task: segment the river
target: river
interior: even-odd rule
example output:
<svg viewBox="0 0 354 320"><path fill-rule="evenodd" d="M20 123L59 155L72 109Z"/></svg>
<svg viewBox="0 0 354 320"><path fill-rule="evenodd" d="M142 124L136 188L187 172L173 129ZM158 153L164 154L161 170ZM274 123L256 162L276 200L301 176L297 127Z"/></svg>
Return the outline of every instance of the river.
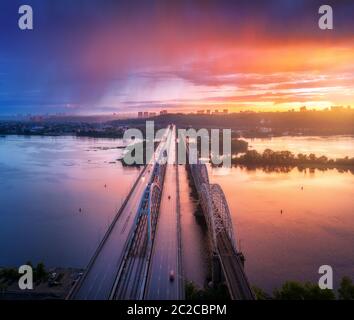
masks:
<svg viewBox="0 0 354 320"><path fill-rule="evenodd" d="M246 257L245 269L251 284L259 287L271 294L274 289L281 286L286 280L308 281L317 282L320 276L318 270L321 265L329 265L333 267L335 289L337 289L342 276L354 277L354 175L349 172L340 172L335 169L322 171L293 169L289 172L256 170L234 167L228 170L208 166L210 182L220 184L226 196L231 213L238 246ZM279 137L268 139L248 139L250 147L260 152L267 148L275 150L289 150L295 153L313 153L333 158L349 156L354 158L354 138L347 136L319 137L305 137ZM197 253L205 248L206 237L198 220L182 211L182 220L189 230L199 230L193 237L199 238L199 242L190 241L192 236L186 237L184 249L187 260L185 270L186 276L198 285L202 284L201 278L208 275L208 267L204 256ZM196 210L194 197L184 194L181 199L189 206L190 215Z"/></svg>
<svg viewBox="0 0 354 320"><path fill-rule="evenodd" d="M122 155L122 140L67 137L7 136L0 140L0 266L17 266L29 260L33 262L43 261L47 266L74 267L85 267L138 174L140 169L123 167L117 159ZM246 271L251 283L270 292L287 280L318 281L318 268L324 264L333 266L336 287L340 278L345 275L354 277L354 175L349 172L339 172L335 169L324 171L312 170L300 171L296 168L288 172L265 172L261 169L248 170L235 167L228 171L209 168L210 181L221 185L228 200L237 241L246 258ZM203 223L195 218L196 200L192 197L185 168L180 166L182 241L184 271L187 279L203 287L208 271L208 262L206 249L207 237ZM315 138L300 138L281 137L270 139L254 139L249 141L252 148L261 151L268 147L275 150L287 149L296 152L323 154L332 157L353 156L353 138L347 137Z"/></svg>
<svg viewBox="0 0 354 320"><path fill-rule="evenodd" d="M83 138L72 137L9 136L0 139L0 266L18 266L29 260L33 262L43 261L47 266L78 267L85 267L138 174L140 170L132 168L124 168L116 159L121 155L122 149L116 149L123 143L119 140Z"/></svg>

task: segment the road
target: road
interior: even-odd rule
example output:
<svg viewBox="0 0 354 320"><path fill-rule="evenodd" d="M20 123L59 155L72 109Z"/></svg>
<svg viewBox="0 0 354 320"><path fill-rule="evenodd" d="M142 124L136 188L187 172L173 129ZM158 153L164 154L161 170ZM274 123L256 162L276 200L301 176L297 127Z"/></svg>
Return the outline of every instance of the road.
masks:
<svg viewBox="0 0 354 320"><path fill-rule="evenodd" d="M153 247L144 299L151 300L175 300L181 298L182 284L180 272L179 244L178 227L179 220L178 204L177 175L178 166L176 166L176 146L175 142L176 136L175 127L173 127L172 140L168 153L168 164L166 169L164 185L161 201L157 227ZM175 277L174 281L170 281L169 273L173 270Z"/></svg>
<svg viewBox="0 0 354 320"><path fill-rule="evenodd" d="M105 300L109 298L119 268L123 258L129 236L132 231L140 202L145 189L150 181L153 171L154 159L151 159L139 176L126 200L123 204L116 217L103 239L99 247L96 251L87 268L83 276L70 295L70 299L87 300ZM163 140L158 147L155 153L159 153L165 143Z"/></svg>
<svg viewBox="0 0 354 320"><path fill-rule="evenodd" d="M112 293L112 299L124 300L133 299L135 300L143 298L143 294L146 283L147 273L150 258L152 250L152 245L154 238L159 212L161 196L164 183L164 179L166 168L165 164L155 166L155 174L153 178L158 187L153 187L153 183L146 191L146 195L141 203L140 212L127 248L124 259L119 271ZM165 147L169 149L171 141L171 130L169 130ZM149 225L151 225L151 243L149 240ZM160 155L163 159L165 158L164 151ZM149 217L151 217L151 223L149 223Z"/></svg>

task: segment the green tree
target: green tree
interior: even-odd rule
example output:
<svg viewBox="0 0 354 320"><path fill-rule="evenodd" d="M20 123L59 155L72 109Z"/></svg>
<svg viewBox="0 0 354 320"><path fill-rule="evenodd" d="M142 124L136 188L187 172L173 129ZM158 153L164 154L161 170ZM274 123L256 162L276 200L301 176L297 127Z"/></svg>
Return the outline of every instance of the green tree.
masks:
<svg viewBox="0 0 354 320"><path fill-rule="evenodd" d="M185 292L186 300L200 300L201 298L201 289L200 291L192 281L188 281L185 286Z"/></svg>
<svg viewBox="0 0 354 320"><path fill-rule="evenodd" d="M220 284L214 288L210 288L208 287L204 289L200 289L191 281L190 281L186 283L185 287L185 291L186 299L189 300L230 300L228 292L226 285Z"/></svg>
<svg viewBox="0 0 354 320"><path fill-rule="evenodd" d="M38 263L34 271L34 276L37 282L38 280L39 282L46 279L48 276L48 274L45 268L45 265L41 262L39 263Z"/></svg>
<svg viewBox="0 0 354 320"><path fill-rule="evenodd" d="M346 300L354 300L354 285L349 277L343 277L340 284L340 288L338 289L339 299Z"/></svg>
<svg viewBox="0 0 354 320"><path fill-rule="evenodd" d="M257 300L270 300L271 298L264 290L258 287L254 286L253 285L252 289L255 295Z"/></svg>
<svg viewBox="0 0 354 320"><path fill-rule="evenodd" d="M323 289L325 290L320 289L318 285L308 282L304 284L294 281L286 281L280 289L276 289L274 292L274 298L278 300L335 300L335 295L333 291L328 289Z"/></svg>

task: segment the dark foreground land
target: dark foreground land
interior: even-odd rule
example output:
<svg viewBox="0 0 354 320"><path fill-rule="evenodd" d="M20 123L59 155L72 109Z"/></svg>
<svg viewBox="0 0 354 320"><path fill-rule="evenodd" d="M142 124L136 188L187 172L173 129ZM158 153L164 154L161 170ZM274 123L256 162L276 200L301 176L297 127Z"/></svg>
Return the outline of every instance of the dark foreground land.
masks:
<svg viewBox="0 0 354 320"><path fill-rule="evenodd" d="M18 284L19 274L16 268L0 268L0 300L30 300L37 299L35 300L50 299L65 299L72 287L81 276L83 271L82 269L68 268L54 268L46 270L41 263L34 268L33 290L21 290Z"/></svg>

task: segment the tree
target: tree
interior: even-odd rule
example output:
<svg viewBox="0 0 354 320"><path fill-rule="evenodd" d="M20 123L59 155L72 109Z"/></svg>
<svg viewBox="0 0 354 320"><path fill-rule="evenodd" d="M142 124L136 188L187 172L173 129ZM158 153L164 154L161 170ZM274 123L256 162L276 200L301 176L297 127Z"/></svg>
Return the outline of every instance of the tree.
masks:
<svg viewBox="0 0 354 320"><path fill-rule="evenodd" d="M322 156L318 158L318 160L321 164L325 164L328 163L328 158L326 156Z"/></svg>
<svg viewBox="0 0 354 320"><path fill-rule="evenodd" d="M185 286L185 292L186 300L199 300L200 298L200 294L199 290L192 281L188 281Z"/></svg>
<svg viewBox="0 0 354 320"><path fill-rule="evenodd" d="M346 300L354 300L354 285L349 277L343 277L340 284L340 288L338 290L339 295L339 299Z"/></svg>
<svg viewBox="0 0 354 320"><path fill-rule="evenodd" d="M244 140L236 139L232 139L231 143L232 153L233 154L235 154L245 152L248 150L248 142ZM221 139L220 141L222 141Z"/></svg>
<svg viewBox="0 0 354 320"><path fill-rule="evenodd" d="M278 300L335 300L335 295L333 291L328 289L323 289L325 290L320 289L318 285L308 282L304 284L294 281L285 282L281 288L274 291L274 298Z"/></svg>
<svg viewBox="0 0 354 320"><path fill-rule="evenodd" d="M272 160L274 153L272 150L267 148L267 150L266 148L263 152L263 155L262 156L264 160Z"/></svg>
<svg viewBox="0 0 354 320"><path fill-rule="evenodd" d="M47 278L48 274L43 263L41 262L39 263L38 263L35 269L35 279L40 282L41 280L45 280Z"/></svg>
<svg viewBox="0 0 354 320"><path fill-rule="evenodd" d="M258 287L254 286L253 285L252 289L255 295L257 300L268 300L272 299L264 290Z"/></svg>
<svg viewBox="0 0 354 320"><path fill-rule="evenodd" d="M298 160L302 163L307 161L307 155L305 154L299 153L297 156Z"/></svg>
<svg viewBox="0 0 354 320"><path fill-rule="evenodd" d="M185 290L186 300L230 300L229 296L228 291L226 286L222 284L217 285L214 289L214 287L208 287L204 289L199 289L192 281L188 281L185 286Z"/></svg>

